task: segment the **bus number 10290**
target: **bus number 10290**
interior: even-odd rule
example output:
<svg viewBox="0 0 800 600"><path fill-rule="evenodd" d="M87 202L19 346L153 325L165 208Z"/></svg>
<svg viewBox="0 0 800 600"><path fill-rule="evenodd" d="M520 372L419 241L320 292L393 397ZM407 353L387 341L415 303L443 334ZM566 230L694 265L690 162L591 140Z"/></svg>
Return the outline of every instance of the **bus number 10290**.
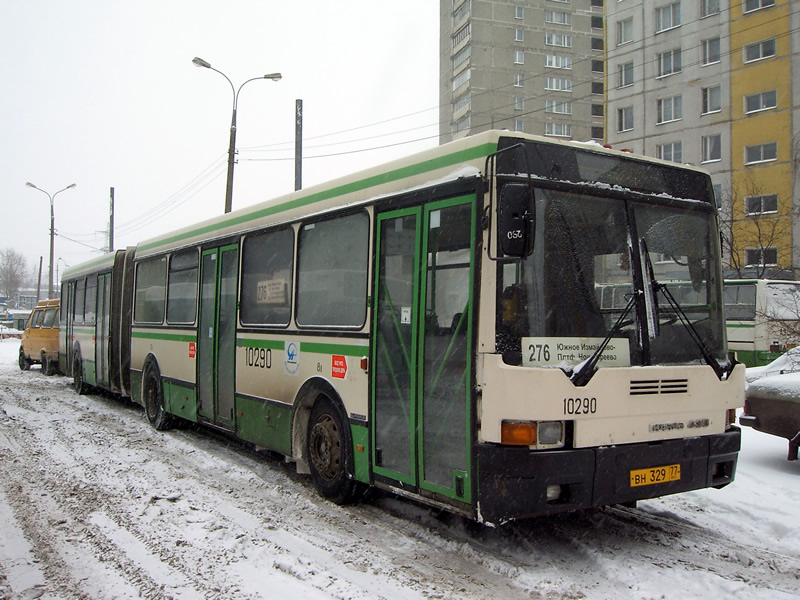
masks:
<svg viewBox="0 0 800 600"><path fill-rule="evenodd" d="M585 398L564 398L563 403L563 414L568 415L595 414L597 411L597 400L595 397Z"/></svg>
<svg viewBox="0 0 800 600"><path fill-rule="evenodd" d="M267 369L271 368L271 349L264 348L246 347L246 362L248 366L258 368L263 368Z"/></svg>

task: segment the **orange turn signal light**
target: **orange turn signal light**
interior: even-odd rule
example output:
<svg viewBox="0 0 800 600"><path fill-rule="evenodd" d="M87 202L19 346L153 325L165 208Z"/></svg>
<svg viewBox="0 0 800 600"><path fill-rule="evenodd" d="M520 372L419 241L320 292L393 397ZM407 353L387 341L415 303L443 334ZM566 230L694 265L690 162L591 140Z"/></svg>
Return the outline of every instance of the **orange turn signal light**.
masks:
<svg viewBox="0 0 800 600"><path fill-rule="evenodd" d="M503 421L501 425L501 443L509 445L532 446L537 444L537 423L533 422L523 422Z"/></svg>

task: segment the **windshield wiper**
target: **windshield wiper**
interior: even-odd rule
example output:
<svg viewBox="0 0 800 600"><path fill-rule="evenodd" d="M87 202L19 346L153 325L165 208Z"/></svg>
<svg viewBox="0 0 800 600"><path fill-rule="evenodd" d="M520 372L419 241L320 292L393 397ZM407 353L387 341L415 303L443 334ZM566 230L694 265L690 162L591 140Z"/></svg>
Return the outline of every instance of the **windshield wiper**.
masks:
<svg viewBox="0 0 800 600"><path fill-rule="evenodd" d="M699 349L706 363L712 368L719 379L723 378L725 371L713 355L687 315L666 286L655 279L655 274L645 240L643 237L640 241L640 254L644 267L643 274L648 275L649 281L645 281L645 286L649 286L651 294L646 296L654 306L648 308L648 326L650 338L654 339L658 334L660 325L658 312L657 293L661 292L673 309L679 320Z"/></svg>
<svg viewBox="0 0 800 600"><path fill-rule="evenodd" d="M711 352L682 308L677 302L665 284L654 281L654 288L662 293L667 300L678 317L678 319L688 332L690 336L700 350L703 357L707 364L712 368L719 379L723 378L725 371Z"/></svg>
<svg viewBox="0 0 800 600"><path fill-rule="evenodd" d="M624 320L635 304L636 297L636 293L632 294L625 308L607 335L595 351L583 364L578 366L571 374L570 379L575 386L585 386L593 376L597 370L596 366L607 345L616 334L624 325Z"/></svg>

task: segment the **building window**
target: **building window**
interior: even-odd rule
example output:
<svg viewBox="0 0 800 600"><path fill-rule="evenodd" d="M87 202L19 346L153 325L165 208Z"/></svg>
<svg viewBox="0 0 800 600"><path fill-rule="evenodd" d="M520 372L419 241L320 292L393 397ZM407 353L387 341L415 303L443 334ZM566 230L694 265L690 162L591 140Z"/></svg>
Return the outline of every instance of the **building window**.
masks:
<svg viewBox="0 0 800 600"><path fill-rule="evenodd" d="M514 99L514 109L520 111L524 110L524 98L521 96L515 96Z"/></svg>
<svg viewBox="0 0 800 600"><path fill-rule="evenodd" d="M572 114L572 103L569 101L545 100L545 113Z"/></svg>
<svg viewBox="0 0 800 600"><path fill-rule="evenodd" d="M545 10L545 22L548 23L563 25L571 25L571 16L568 12L549 10Z"/></svg>
<svg viewBox="0 0 800 600"><path fill-rule="evenodd" d="M774 90L746 96L745 97L745 113L751 113L776 108L777 106L777 94L776 90Z"/></svg>
<svg viewBox="0 0 800 600"><path fill-rule="evenodd" d="M524 75L519 73L514 75L514 87L523 87L524 85Z"/></svg>
<svg viewBox="0 0 800 600"><path fill-rule="evenodd" d="M604 128L601 126L592 126L591 129L591 135L592 139L602 140L604 137Z"/></svg>
<svg viewBox="0 0 800 600"><path fill-rule="evenodd" d="M677 95L672 97L657 100L657 123L659 124L682 119L682 95Z"/></svg>
<svg viewBox="0 0 800 600"><path fill-rule="evenodd" d="M471 23L467 23L466 25L453 34L453 48L457 47L460 44L466 40L470 37L471 27Z"/></svg>
<svg viewBox="0 0 800 600"><path fill-rule="evenodd" d="M524 64L524 51L519 50L515 50L514 53L514 64Z"/></svg>
<svg viewBox="0 0 800 600"><path fill-rule="evenodd" d="M602 8L604 4L603 1L604 0L591 0L590 5L590 6L595 7L600 7Z"/></svg>
<svg viewBox="0 0 800 600"><path fill-rule="evenodd" d="M591 40L591 49L593 50L602 51L604 48L604 42L602 38L592 37Z"/></svg>
<svg viewBox="0 0 800 600"><path fill-rule="evenodd" d="M457 24L470 14L471 6L471 2L467 1L462 4L453 14L453 25Z"/></svg>
<svg viewBox="0 0 800 600"><path fill-rule="evenodd" d="M682 70L681 59L681 49L676 49L657 54L656 58L657 66L657 77L662 77L677 73Z"/></svg>
<svg viewBox="0 0 800 600"><path fill-rule="evenodd" d="M524 40L524 30L521 28L515 28L515 41L518 42L523 42Z"/></svg>
<svg viewBox="0 0 800 600"><path fill-rule="evenodd" d="M633 106L620 108L617 111L617 131L620 132L628 131L633 129Z"/></svg>
<svg viewBox="0 0 800 600"><path fill-rule="evenodd" d="M603 82L597 82L595 81L591 83L591 94L596 95L603 95L604 91L604 86Z"/></svg>
<svg viewBox="0 0 800 600"><path fill-rule="evenodd" d="M552 68L565 69L572 69L572 57L567 56L553 55L546 55L546 67Z"/></svg>
<svg viewBox="0 0 800 600"><path fill-rule="evenodd" d="M773 38L745 46L744 51L744 62L751 62L771 57L776 55L776 40Z"/></svg>
<svg viewBox="0 0 800 600"><path fill-rule="evenodd" d="M622 88L634 84L634 64L632 60L631 62L625 63L618 66L618 87Z"/></svg>
<svg viewBox="0 0 800 600"><path fill-rule="evenodd" d="M680 26L681 20L680 2L676 2L665 6L656 8L656 33Z"/></svg>
<svg viewBox="0 0 800 600"><path fill-rule="evenodd" d="M453 57L453 69L454 71L471 57L471 46L466 46Z"/></svg>
<svg viewBox="0 0 800 600"><path fill-rule="evenodd" d="M592 72L597 73L603 73L604 71L604 64L602 60L592 60L591 67Z"/></svg>
<svg viewBox="0 0 800 600"><path fill-rule="evenodd" d="M594 29L603 29L603 17L601 16L592 16L590 21L591 23L591 28Z"/></svg>
<svg viewBox="0 0 800 600"><path fill-rule="evenodd" d="M515 119L514 122L514 131L518 132L522 132L524 131L523 126L524 128L523 120L521 119Z"/></svg>
<svg viewBox="0 0 800 600"><path fill-rule="evenodd" d="M721 87L718 85L705 88L702 89L702 114L706 114L721 111Z"/></svg>
<svg viewBox="0 0 800 600"><path fill-rule="evenodd" d="M664 160L682 163L682 142L678 141L679 142L673 142L656 146L656 154L657 158Z"/></svg>
<svg viewBox="0 0 800 600"><path fill-rule="evenodd" d="M453 135L457 134L470 128L470 115L467 115L456 122L453 127Z"/></svg>
<svg viewBox="0 0 800 600"><path fill-rule="evenodd" d="M591 113L592 117L604 117L604 108L603 104L592 103L591 108Z"/></svg>
<svg viewBox="0 0 800 600"><path fill-rule="evenodd" d="M520 19L520 20L524 18L524 8L520 6L516 6L515 9L515 19Z"/></svg>
<svg viewBox="0 0 800 600"><path fill-rule="evenodd" d="M551 32L545 32L545 45L565 47L572 48L572 36L568 34L559 33Z"/></svg>
<svg viewBox="0 0 800 600"><path fill-rule="evenodd" d="M557 123L547 122L545 125L545 135L552 136L567 137L571 137L571 124L563 123Z"/></svg>
<svg viewBox="0 0 800 600"><path fill-rule="evenodd" d="M555 91L564 91L568 92L572 91L572 83L571 79L565 78L549 77L545 77L545 89Z"/></svg>
<svg viewBox="0 0 800 600"><path fill-rule="evenodd" d="M775 5L775 0L744 0L744 13L750 12Z"/></svg>
<svg viewBox="0 0 800 600"><path fill-rule="evenodd" d="M471 102L471 97L469 93L467 93L458 98L453 104L453 112L454 114L458 112L464 108L469 106Z"/></svg>
<svg viewBox="0 0 800 600"><path fill-rule="evenodd" d="M715 135L707 136L702 136L702 162L712 162L721 160L721 137L720 133Z"/></svg>
<svg viewBox="0 0 800 600"><path fill-rule="evenodd" d="M633 41L633 18L631 17L617 22L617 45L629 43Z"/></svg>
<svg viewBox="0 0 800 600"><path fill-rule="evenodd" d="M777 142L771 142L771 143L749 146L745 147L745 164L750 164L774 161L777 160Z"/></svg>
<svg viewBox="0 0 800 600"><path fill-rule="evenodd" d="M704 17L720 13L720 0L701 0L701 17Z"/></svg>
<svg viewBox="0 0 800 600"><path fill-rule="evenodd" d="M702 65L706 65L718 63L720 62L720 37L716 37L701 41L702 59Z"/></svg>
<svg viewBox="0 0 800 600"><path fill-rule="evenodd" d="M453 80L453 89L454 91L463 85L469 82L471 75L471 69L466 69L458 74Z"/></svg>
<svg viewBox="0 0 800 600"><path fill-rule="evenodd" d="M745 206L746 214L751 215L770 213L776 213L778 210L778 194L766 195L750 196L745 198Z"/></svg>
<svg viewBox="0 0 800 600"><path fill-rule="evenodd" d="M773 247L767 247L765 248L749 248L745 250L745 261L747 267L766 266L777 266L777 248Z"/></svg>
<svg viewBox="0 0 800 600"><path fill-rule="evenodd" d="M714 196L718 208L721 208L722 204L722 185L723 184L719 183L712 184Z"/></svg>

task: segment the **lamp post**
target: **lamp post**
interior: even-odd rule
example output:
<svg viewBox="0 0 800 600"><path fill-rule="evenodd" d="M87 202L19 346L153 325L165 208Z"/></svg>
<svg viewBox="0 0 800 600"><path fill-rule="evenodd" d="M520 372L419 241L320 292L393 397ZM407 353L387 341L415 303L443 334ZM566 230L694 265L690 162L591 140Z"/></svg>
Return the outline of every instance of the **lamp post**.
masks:
<svg viewBox="0 0 800 600"><path fill-rule="evenodd" d="M52 298L53 290L53 278L54 256L54 197L63 191L77 187L76 186L75 182L58 191L51 195L51 194L30 182L26 182L26 186L33 188L47 195L50 202L50 242L49 267L48 298Z"/></svg>
<svg viewBox="0 0 800 600"><path fill-rule="evenodd" d="M249 79L244 82L236 89L234 85L228 77L222 72L212 67L211 64L199 57L195 57L192 61L196 66L209 69L218 73L224 77L230 85L233 93L233 102L228 155L228 163L225 206L225 213L229 213L232 208L233 173L234 173L235 153L236 127L237 109L239 93L244 85L252 81L262 79L269 79L273 81L279 81L283 76L279 73L272 73Z"/></svg>

